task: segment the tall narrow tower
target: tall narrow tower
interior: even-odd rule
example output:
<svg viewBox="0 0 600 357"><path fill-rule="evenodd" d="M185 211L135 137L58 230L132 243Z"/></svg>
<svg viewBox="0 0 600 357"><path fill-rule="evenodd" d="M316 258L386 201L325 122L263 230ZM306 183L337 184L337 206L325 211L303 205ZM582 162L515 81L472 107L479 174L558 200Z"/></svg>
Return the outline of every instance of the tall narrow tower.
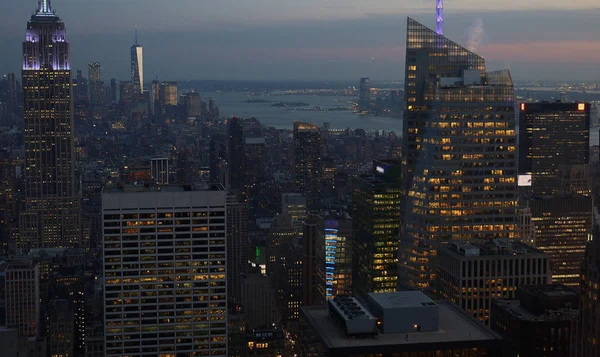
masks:
<svg viewBox="0 0 600 357"><path fill-rule="evenodd" d="M442 35L444 34L444 30L443 11L443 0L436 0L436 30L437 34Z"/></svg>
<svg viewBox="0 0 600 357"><path fill-rule="evenodd" d="M79 245L80 236L79 217L79 199L76 195L74 173L72 81L69 58L69 44L66 39L65 25L52 9L50 0L40 0L38 9L32 16L27 25L26 38L23 44L23 65L22 76L24 103L25 189L25 209L21 217L20 236L17 242L18 248L25 250L38 247L74 247Z"/></svg>
<svg viewBox="0 0 600 357"><path fill-rule="evenodd" d="M143 48L138 43L138 35L136 29L135 34L135 44L131 48L131 77L134 87L138 90L140 94L143 93Z"/></svg>

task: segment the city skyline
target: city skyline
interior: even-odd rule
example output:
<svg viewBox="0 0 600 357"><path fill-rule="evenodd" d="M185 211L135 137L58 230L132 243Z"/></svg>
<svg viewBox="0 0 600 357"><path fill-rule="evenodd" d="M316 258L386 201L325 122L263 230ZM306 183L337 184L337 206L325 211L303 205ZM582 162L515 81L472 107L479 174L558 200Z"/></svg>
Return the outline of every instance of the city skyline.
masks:
<svg viewBox="0 0 600 357"><path fill-rule="evenodd" d="M69 36L74 45L73 68L85 68L88 62L101 62L108 78L125 79L129 77L125 64L129 62L127 50L133 41L133 28L140 28L140 42L145 46L147 75L164 79L247 79L280 80L313 79L336 80L367 76L376 80L387 79L394 80L402 77L404 37L403 22L409 14L430 27L435 23L434 1L412 4L379 0L364 7L354 0L342 2L318 0L306 1L301 4L262 0L253 6L223 3L215 4L179 0L165 4L151 0L144 2L144 9L137 11L138 0L119 3L119 13L110 13L114 8L112 3L83 4L68 0L55 0L53 6L59 15L70 23ZM589 79L600 52L600 42L593 26L599 12L591 1L575 1L567 5L555 1L543 2L528 2L529 6L521 10L515 4L507 4L501 9L491 3L473 5L471 1L456 1L446 5L446 34L464 45L469 41L469 28L480 33L481 45L478 52L487 58L490 66L510 69L516 80L551 79L565 80ZM18 57L14 55L22 35L15 26L16 20L32 13L29 2L7 4L7 16L0 15L1 40L7 44L7 56L0 61L1 67L17 71ZM185 50L186 56L169 56ZM536 5L543 5L544 10L535 10ZM110 23L104 20L110 14Z"/></svg>

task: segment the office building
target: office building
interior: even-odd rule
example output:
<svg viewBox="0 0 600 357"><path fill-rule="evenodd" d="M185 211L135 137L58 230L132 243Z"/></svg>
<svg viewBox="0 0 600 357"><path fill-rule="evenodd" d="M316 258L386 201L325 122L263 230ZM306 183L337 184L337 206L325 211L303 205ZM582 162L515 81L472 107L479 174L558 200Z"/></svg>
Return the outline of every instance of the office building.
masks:
<svg viewBox="0 0 600 357"><path fill-rule="evenodd" d="M541 102L543 103L520 103L519 148L519 174L532 179L532 190L535 195L549 195L562 193L558 176L560 165L589 165L590 149L590 115L591 105L586 103Z"/></svg>
<svg viewBox="0 0 600 357"><path fill-rule="evenodd" d="M316 355L353 357L364 356L400 356L404 357L421 356L502 356L502 338L484 326L476 323L460 309L446 301L433 301L419 291L406 291L402 292L370 294L366 305L351 297L340 296L328 301L327 307L302 307L302 315L307 327L301 343L303 349Z"/></svg>
<svg viewBox="0 0 600 357"><path fill-rule="evenodd" d="M573 334L573 322L577 315L578 292L563 285L540 285L538 286L520 286L517 291L516 299L494 299L491 308L491 328L505 339L506 345L505 357L512 357L525 356L530 357L565 357L571 354L571 338Z"/></svg>
<svg viewBox="0 0 600 357"><path fill-rule="evenodd" d="M178 97L178 82L164 82L160 85L159 92L159 100L163 107L170 106L176 107L178 104L179 95Z"/></svg>
<svg viewBox="0 0 600 357"><path fill-rule="evenodd" d="M284 355L286 350L286 339L283 331L278 329L259 329L248 333L246 337L247 346L247 357L280 357Z"/></svg>
<svg viewBox="0 0 600 357"><path fill-rule="evenodd" d="M584 258L586 245L592 232L593 224L593 197L577 195L557 195L534 198L531 202L532 222L535 227L535 247L549 255L551 263L552 282L578 288L580 281L580 265Z"/></svg>
<svg viewBox="0 0 600 357"><path fill-rule="evenodd" d="M359 112L369 112L371 108L371 86L369 78L361 78L360 82L359 95Z"/></svg>
<svg viewBox="0 0 600 357"><path fill-rule="evenodd" d="M299 244L297 236L290 216L279 215L274 220L269 231L267 241L268 254L267 261L267 272L271 280L272 287L276 294L276 304L281 321L298 321L303 300L303 287L305 287L303 278L305 259L304 248Z"/></svg>
<svg viewBox="0 0 600 357"><path fill-rule="evenodd" d="M169 162L168 158L151 158L151 176L154 182L153 183L164 185L169 185Z"/></svg>
<svg viewBox="0 0 600 357"><path fill-rule="evenodd" d="M266 178L265 165L265 137L254 137L252 138L246 137L244 148L244 181L243 196L245 201L248 202L251 214L251 220L263 216L259 213L263 210L260 204L264 204L264 199L261 194L263 185Z"/></svg>
<svg viewBox="0 0 600 357"><path fill-rule="evenodd" d="M75 187L74 157L73 142L74 141L72 84L69 57L69 44L66 38L65 25L50 7L50 1L43 0L27 25L26 38L23 44L23 67L22 76L24 103L25 191L24 208L20 221L20 236L16 247L22 251L39 247L77 247L80 243L79 200Z"/></svg>
<svg viewBox="0 0 600 357"><path fill-rule="evenodd" d="M138 94L142 94L144 90L143 55L143 48L138 43L138 35L136 29L135 38L135 42L131 49L131 80L133 88L132 89L134 93Z"/></svg>
<svg viewBox="0 0 600 357"><path fill-rule="evenodd" d="M166 355L191 356L198 351L215 356L227 356L226 265L226 193L221 186L127 186L122 189L106 189L102 197L104 238L103 242L104 278L105 356L149 356Z"/></svg>
<svg viewBox="0 0 600 357"><path fill-rule="evenodd" d="M571 354L572 357L594 357L600 355L600 346L598 342L598 336L600 336L600 233L600 228L597 226L600 218L596 213L596 222L593 239L587 243L585 256L582 261L581 270L579 313L576 336L574 340L574 353Z"/></svg>
<svg viewBox="0 0 600 357"><path fill-rule="evenodd" d="M100 105L104 104L105 94L104 87L104 83L102 79L101 65L97 62L93 62L88 65L89 96L90 104L93 105Z"/></svg>
<svg viewBox="0 0 600 357"><path fill-rule="evenodd" d="M49 356L57 356L74 357L75 324L73 311L69 301L61 299L54 299L48 302L47 307L49 311L46 323L47 330L45 335L48 341Z"/></svg>
<svg viewBox="0 0 600 357"><path fill-rule="evenodd" d="M303 194L299 193L282 193L282 206L281 211L282 215L291 215L292 223L298 232L300 237L303 233L303 226L306 221L308 212L307 213L306 198Z"/></svg>
<svg viewBox="0 0 600 357"><path fill-rule="evenodd" d="M198 118L202 115L201 110L202 105L200 93L188 93L184 95L185 105L185 109L186 117L191 118L189 117L194 117Z"/></svg>
<svg viewBox="0 0 600 357"><path fill-rule="evenodd" d="M239 202L235 195L228 195L226 208L227 210L227 225L226 229L227 245L227 270L228 300L235 303L240 303L242 299L242 278L244 274L248 273L249 251L248 222L248 204L244 202Z"/></svg>
<svg viewBox="0 0 600 357"><path fill-rule="evenodd" d="M310 211L318 208L320 204L320 192L322 175L321 158L321 136L319 127L310 123L294 122L294 146L295 168L295 175L296 185L301 193L307 197L307 206Z"/></svg>
<svg viewBox="0 0 600 357"><path fill-rule="evenodd" d="M243 168L244 162L244 134L243 119L236 117L231 117L228 121L227 125L228 127L228 166L233 169L229 169L229 187L230 191L241 195L244 185L244 172Z"/></svg>
<svg viewBox="0 0 600 357"><path fill-rule="evenodd" d="M514 239L518 234L517 158L513 83L509 71L487 72L484 59L409 18L407 36L403 149L404 171L406 186L404 190L400 256L401 286L431 290L435 277L437 251L441 243L456 240L485 240L495 238Z"/></svg>
<svg viewBox="0 0 600 357"><path fill-rule="evenodd" d="M317 239L318 253L323 255L323 259L318 259L320 264L319 269L320 281L325 281L324 290L324 295L326 299L331 299L339 295L352 295L352 251L353 247L352 234L352 222L347 216L341 215L320 215L316 217L317 225Z"/></svg>
<svg viewBox="0 0 600 357"><path fill-rule="evenodd" d="M228 186L228 167L227 162L228 158L227 149L227 139L226 135L220 134L215 134L211 136L209 144L209 157L210 183L219 183L226 187Z"/></svg>
<svg viewBox="0 0 600 357"><path fill-rule="evenodd" d="M442 247L439 251L438 293L440 298L448 300L461 308L476 319L489 325L490 310L493 299L513 299L519 286L534 284L546 284L550 282L550 263L548 255L524 243L507 241L503 239L494 239L488 242L476 241L472 243L464 243L454 242Z"/></svg>
<svg viewBox="0 0 600 357"><path fill-rule="evenodd" d="M272 327L277 321L276 317L275 300L268 276L260 274L248 274L242 277L242 301L245 320L249 329L252 330Z"/></svg>
<svg viewBox="0 0 600 357"><path fill-rule="evenodd" d="M112 78L110 81L110 95L109 95L111 104L112 103L117 103L118 99L117 91L118 89L117 82L115 78Z"/></svg>
<svg viewBox="0 0 600 357"><path fill-rule="evenodd" d="M400 162L390 160L388 161L374 161L372 175L359 177L355 180L352 196L352 225L353 229L352 260L352 289L354 294L358 296L372 292L396 292L398 285L398 238L400 222L401 170Z"/></svg>
<svg viewBox="0 0 600 357"><path fill-rule="evenodd" d="M40 332L40 295L39 272L37 264L29 260L12 261L5 270L5 278L6 325L17 330L18 336L27 337L36 337Z"/></svg>

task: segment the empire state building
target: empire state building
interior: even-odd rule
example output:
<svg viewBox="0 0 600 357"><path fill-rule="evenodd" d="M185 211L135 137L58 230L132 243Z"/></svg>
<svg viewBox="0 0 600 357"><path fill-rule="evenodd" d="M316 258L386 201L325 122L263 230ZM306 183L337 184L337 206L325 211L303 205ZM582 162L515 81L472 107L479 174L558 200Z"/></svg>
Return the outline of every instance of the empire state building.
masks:
<svg viewBox="0 0 600 357"><path fill-rule="evenodd" d="M79 199L76 193L74 173L72 80L69 59L69 44L66 38L65 25L52 9L50 0L40 0L36 11L27 24L26 37L23 43L23 64L22 77L24 102L25 188L25 209L20 218L20 234L17 238L17 247L24 252L32 248L79 247L80 239Z"/></svg>

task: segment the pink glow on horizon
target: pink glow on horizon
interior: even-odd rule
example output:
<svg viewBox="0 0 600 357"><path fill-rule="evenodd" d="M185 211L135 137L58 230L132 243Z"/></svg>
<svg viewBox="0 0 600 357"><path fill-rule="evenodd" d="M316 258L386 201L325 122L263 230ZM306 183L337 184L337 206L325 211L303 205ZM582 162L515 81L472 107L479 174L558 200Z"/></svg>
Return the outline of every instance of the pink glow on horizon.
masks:
<svg viewBox="0 0 600 357"><path fill-rule="evenodd" d="M593 64L597 63L600 56L600 41L553 41L551 42L537 42L494 44L489 44L485 46L479 51L482 56L489 60L516 62L560 63L587 64Z"/></svg>

